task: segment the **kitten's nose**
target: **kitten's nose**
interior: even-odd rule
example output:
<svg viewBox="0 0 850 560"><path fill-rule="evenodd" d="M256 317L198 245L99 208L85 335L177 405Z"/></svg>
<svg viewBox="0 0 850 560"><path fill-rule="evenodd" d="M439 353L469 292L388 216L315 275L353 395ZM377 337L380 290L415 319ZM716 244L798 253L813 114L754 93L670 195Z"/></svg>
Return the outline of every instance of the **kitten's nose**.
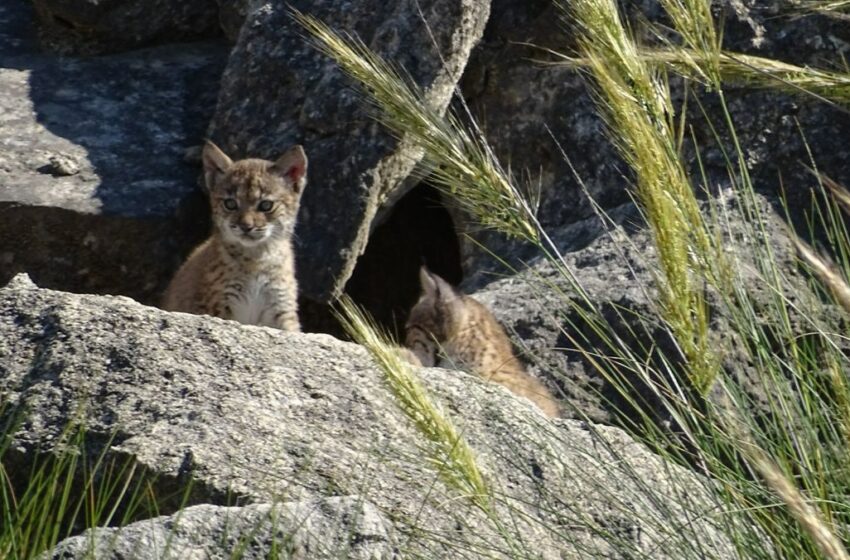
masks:
<svg viewBox="0 0 850 560"><path fill-rule="evenodd" d="M241 230L245 233L249 233L255 229L253 225L245 223L240 223L239 226Z"/></svg>

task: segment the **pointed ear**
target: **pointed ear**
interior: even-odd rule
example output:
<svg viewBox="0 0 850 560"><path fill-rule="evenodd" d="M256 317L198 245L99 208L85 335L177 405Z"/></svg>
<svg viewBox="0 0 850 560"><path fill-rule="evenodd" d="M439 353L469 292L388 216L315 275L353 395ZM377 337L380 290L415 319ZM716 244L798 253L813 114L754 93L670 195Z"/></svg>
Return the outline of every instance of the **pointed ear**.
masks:
<svg viewBox="0 0 850 560"><path fill-rule="evenodd" d="M438 295L438 290L436 282L428 270L426 266L422 265L420 269L420 283L423 295L428 296L434 296Z"/></svg>
<svg viewBox="0 0 850 560"><path fill-rule="evenodd" d="M208 191L213 188L216 179L227 171L233 163L229 157L212 142L208 140L203 148L202 157L203 163L205 184Z"/></svg>
<svg viewBox="0 0 850 560"><path fill-rule="evenodd" d="M275 173L291 183L295 192L300 193L306 185L307 159L304 149L301 145L295 145L289 149L274 162L269 171Z"/></svg>
<svg viewBox="0 0 850 560"><path fill-rule="evenodd" d="M454 287L439 276L431 272L424 265L420 269L420 281L422 286L423 294L428 295L433 295L439 300L446 302L451 302L458 298L458 293Z"/></svg>

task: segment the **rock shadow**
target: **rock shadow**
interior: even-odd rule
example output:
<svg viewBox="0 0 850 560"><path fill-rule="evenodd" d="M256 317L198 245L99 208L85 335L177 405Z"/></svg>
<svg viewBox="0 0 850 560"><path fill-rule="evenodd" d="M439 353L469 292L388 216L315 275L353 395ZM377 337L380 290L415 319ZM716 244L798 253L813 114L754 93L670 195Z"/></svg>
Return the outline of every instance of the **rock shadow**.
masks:
<svg viewBox="0 0 850 560"><path fill-rule="evenodd" d="M0 90L4 120L0 125L0 199L0 246L0 284L18 272L27 271L39 285L71 291L127 295L145 303L153 303L182 256L208 232L207 204L197 189L198 166L184 160L188 149L200 145L215 107L219 82L228 51L223 43L176 44L99 57L63 57L37 52L32 7L24 0L7 0L0 10ZM38 236L27 236L25 245L14 244L23 234L12 227L44 231L55 242L46 256ZM126 266L127 254L139 256L145 268ZM15 218L24 210L29 213L26 224ZM117 242L125 258L109 248ZM29 255L36 253L49 259L37 261ZM140 275L147 278L141 286L137 280ZM111 255L104 260L97 253ZM154 235L138 234L150 230Z"/></svg>
<svg viewBox="0 0 850 560"><path fill-rule="evenodd" d="M399 200L382 223L374 227L364 254L359 259L345 290L355 302L364 307L390 334L403 337L405 322L410 309L419 297L419 268L424 264L456 286L462 279L459 243L452 218L436 188L426 183L421 183ZM302 301L302 323L306 331L326 332L341 337L345 336L327 306Z"/></svg>

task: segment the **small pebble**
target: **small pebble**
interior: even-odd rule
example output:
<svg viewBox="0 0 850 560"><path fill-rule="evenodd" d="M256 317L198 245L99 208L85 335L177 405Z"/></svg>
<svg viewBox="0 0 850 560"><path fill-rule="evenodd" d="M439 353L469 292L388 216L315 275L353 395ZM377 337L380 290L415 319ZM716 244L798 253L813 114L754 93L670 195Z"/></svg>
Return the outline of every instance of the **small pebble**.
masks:
<svg viewBox="0 0 850 560"><path fill-rule="evenodd" d="M60 154L50 155L45 171L55 176L69 176L76 175L80 170L80 166L75 160L68 156Z"/></svg>

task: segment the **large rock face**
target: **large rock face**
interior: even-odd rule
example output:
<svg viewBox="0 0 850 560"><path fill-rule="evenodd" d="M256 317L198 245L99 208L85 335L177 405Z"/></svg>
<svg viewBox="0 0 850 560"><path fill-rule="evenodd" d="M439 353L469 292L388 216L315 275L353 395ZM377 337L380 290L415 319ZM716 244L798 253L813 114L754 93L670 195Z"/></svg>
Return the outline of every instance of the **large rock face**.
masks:
<svg viewBox="0 0 850 560"><path fill-rule="evenodd" d="M159 42L173 42L211 36L218 33L217 6L215 0L109 0L32 0L41 26L42 43L50 49L63 53L90 54L122 51Z"/></svg>
<svg viewBox="0 0 850 560"><path fill-rule="evenodd" d="M400 185L408 176L420 155L408 145L396 141L368 116L361 99L335 65L304 41L304 31L290 18L291 7L314 16L333 27L357 35L383 57L403 67L427 93L427 100L437 108L446 107L472 47L482 34L490 3L476 0L451 0L405 1L388 4L376 1L341 4L332 1L291 3L275 0L248 14L224 74L218 107L210 128L210 137L232 156L274 158L293 143L304 143L310 160L309 183L302 200L297 233L299 285L306 296L321 303L341 292L366 244L374 215L387 198L401 196Z"/></svg>
<svg viewBox="0 0 850 560"><path fill-rule="evenodd" d="M159 510L168 515L181 505L314 501L330 496L356 496L374 505L391 524L385 530L400 535L402 555L440 558L508 555L508 545L495 531L493 522L436 473L427 440L400 410L363 348L322 335L293 334L205 317L165 313L119 297L77 295L38 289L21 275L0 292L0 390L9 405L20 405L22 423L2 461L14 485L24 484L37 454L59 453L63 431L73 419L83 422L86 454L121 460L155 476L150 482L153 495L173 495ZM624 557L629 554L650 554L655 558L679 558L683 547L698 546L708 558L732 556L730 545L712 524L720 506L707 494L711 484L682 468L665 463L617 429L568 420L547 421L534 406L498 387L457 372L434 369L419 371L422 381L476 452L484 476L494 490L492 511L532 558ZM671 517L688 521L673 533L658 528L669 527ZM191 494L175 492L175 482L193 482ZM600 538L614 530L619 539Z"/></svg>
<svg viewBox="0 0 850 560"><path fill-rule="evenodd" d="M354 560L380 560L394 558L391 525L374 506L356 497L337 497L325 499L279 504L259 504L240 507L227 507L204 505L189 507L175 514L135 523L123 528L95 529L63 541L46 557L52 560L83 560L93 558L100 560L118 560L129 558L136 560L183 560L188 559L229 560L235 557L244 560L264 560L275 557L297 560L329 560L343 558Z"/></svg>
<svg viewBox="0 0 850 560"><path fill-rule="evenodd" d="M547 0L494 0L485 36L472 55L462 82L462 90L498 156L516 171L529 170L531 184L543 191L539 216L544 228L555 230L567 223L590 217L594 211L578 180L598 204L608 209L629 201L629 194L621 176L631 176L631 170L621 160L609 140L588 86L588 78L578 70L542 64L530 64L529 60L554 60L543 49L575 55L575 34L561 22L559 9ZM756 188L775 195L783 186L795 209L808 207L813 180L802 164L810 165L809 147L821 170L844 183L850 183L850 151L836 148L836 139L850 137L850 117L846 112L806 95L782 93L775 90L758 91L730 84L726 89L728 103ZM724 19L724 48L796 64L825 68L840 66L850 46L850 27L847 23L815 14L802 18L792 2L777 0L756 2L725 0L716 3L717 20ZM725 160L710 125L719 130L726 150L732 146L718 99L696 88L710 121L708 122L691 95L688 116L711 188L729 183ZM491 233L478 233L479 227L469 218L458 217L458 226L500 257L516 263L517 244ZM656 1L618 3L632 26L640 35L647 21L670 25ZM498 267L476 243L466 242L463 248L465 273ZM695 178L701 177L693 149L686 134L686 154ZM676 100L682 101L681 81L670 80ZM644 41L653 41L644 33Z"/></svg>
<svg viewBox="0 0 850 560"><path fill-rule="evenodd" d="M518 1L495 0L483 40L473 53L462 81L462 92L497 156L521 177L531 177L531 181L542 193L539 216L544 227L554 228L592 215L592 207L580 188L562 152L566 153L592 196L605 208L613 207L629 200L622 178L625 169L606 137L604 125L588 92L585 76L574 70L528 63L545 56L544 52L528 44L567 53L572 46L556 6L547 0ZM485 265L494 266L478 243L483 243L499 257L516 263L517 244L491 232L482 232L473 220L458 215L458 228L471 237L462 236L464 272L469 276Z"/></svg>
<svg viewBox="0 0 850 560"><path fill-rule="evenodd" d="M183 162L185 149L202 143L204 130L213 109L226 51L216 43L157 48L98 58L59 58L35 53L27 25L30 14L24 0L9 0L0 6L0 154L0 282L7 282L17 271L28 271L41 284L74 291L124 294L145 302L154 302L181 258L207 231L207 204L195 189L199 168Z"/></svg>

